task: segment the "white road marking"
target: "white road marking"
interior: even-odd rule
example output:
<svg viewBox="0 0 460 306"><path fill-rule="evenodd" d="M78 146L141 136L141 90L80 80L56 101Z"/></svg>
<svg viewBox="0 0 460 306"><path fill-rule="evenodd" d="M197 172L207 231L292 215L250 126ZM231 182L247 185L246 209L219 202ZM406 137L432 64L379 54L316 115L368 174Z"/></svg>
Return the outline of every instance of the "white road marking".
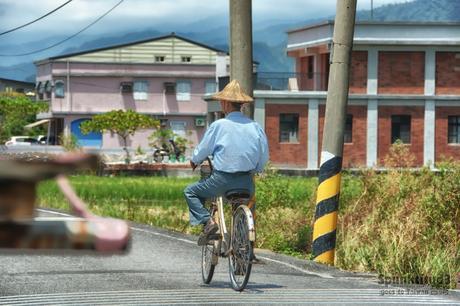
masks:
<svg viewBox="0 0 460 306"><path fill-rule="evenodd" d="M333 276L329 274L323 273L314 272L306 270L303 269L288 263L273 259L263 256L258 255L257 257L262 259L287 266L293 269L301 272L306 274L320 276L318 277L333 279L331 278L335 278Z"/></svg>
<svg viewBox="0 0 460 306"><path fill-rule="evenodd" d="M138 228L132 227L130 227L131 229L136 231L143 232L158 236L176 240L179 241L191 244L195 244L198 242L190 240L176 237L169 235L156 232Z"/></svg>
<svg viewBox="0 0 460 306"><path fill-rule="evenodd" d="M45 210L47 209L43 209L37 208L39 209L35 209L40 212L41 212L54 214L64 216L71 217L75 217L69 214L53 211Z"/></svg>

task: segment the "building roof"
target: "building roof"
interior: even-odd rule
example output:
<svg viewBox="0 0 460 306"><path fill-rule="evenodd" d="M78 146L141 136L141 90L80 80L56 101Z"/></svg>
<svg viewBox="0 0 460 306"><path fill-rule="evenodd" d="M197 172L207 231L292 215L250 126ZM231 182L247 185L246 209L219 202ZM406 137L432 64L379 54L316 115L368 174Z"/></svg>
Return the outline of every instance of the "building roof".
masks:
<svg viewBox="0 0 460 306"><path fill-rule="evenodd" d="M1 77L0 76L0 81L12 82L19 83L26 85L35 86L35 83L31 82L18 80L5 78Z"/></svg>
<svg viewBox="0 0 460 306"><path fill-rule="evenodd" d="M435 27L436 26L460 26L460 22L456 22L446 21L447 22L438 21L383 21L359 20L355 22L355 25L367 25L390 26L398 25L407 26L431 26ZM299 27L287 30L286 33L292 33L305 30L323 26L328 25L334 25L334 20L330 19L319 22L309 24Z"/></svg>
<svg viewBox="0 0 460 306"><path fill-rule="evenodd" d="M460 47L460 37L458 34L460 30L460 22L414 22L382 21L359 21L355 23L354 36L354 45L382 45L441 46L447 46ZM333 35L334 21L330 20L309 25L299 28L287 31L288 35L287 51L323 45L331 44Z"/></svg>
<svg viewBox="0 0 460 306"><path fill-rule="evenodd" d="M57 56L51 57L37 61L36 63L51 60L61 59L69 57L82 55L95 52L113 49L122 47L126 47L135 45L143 43L151 42L165 39L170 38L177 38L198 46L220 53L224 53L227 54L227 52L195 41L178 35L173 32L171 34L142 40L139 40L127 43L112 45L99 48L91 49L70 53L62 54Z"/></svg>

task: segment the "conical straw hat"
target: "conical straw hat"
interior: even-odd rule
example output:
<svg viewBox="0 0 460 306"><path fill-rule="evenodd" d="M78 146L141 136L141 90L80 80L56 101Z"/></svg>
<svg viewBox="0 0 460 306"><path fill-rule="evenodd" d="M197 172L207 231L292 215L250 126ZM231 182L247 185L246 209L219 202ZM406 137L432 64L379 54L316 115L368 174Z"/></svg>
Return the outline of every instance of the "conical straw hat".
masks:
<svg viewBox="0 0 460 306"><path fill-rule="evenodd" d="M219 92L212 96L212 98L216 100L243 103L253 102L253 98L252 98L246 94L244 92L241 88L239 83L235 80L233 80L228 84L227 84L223 90Z"/></svg>

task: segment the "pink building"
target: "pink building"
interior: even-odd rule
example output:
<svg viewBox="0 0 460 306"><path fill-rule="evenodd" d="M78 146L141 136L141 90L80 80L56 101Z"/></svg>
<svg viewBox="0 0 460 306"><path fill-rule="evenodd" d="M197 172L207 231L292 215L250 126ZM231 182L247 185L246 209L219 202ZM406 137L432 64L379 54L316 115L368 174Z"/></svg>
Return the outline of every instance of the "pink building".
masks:
<svg viewBox="0 0 460 306"><path fill-rule="evenodd" d="M207 105L202 99L203 94L215 92L217 77L227 74L227 65L228 57L225 52L173 34L136 42L53 57L36 62L37 70L37 100L48 100L50 107L48 113L39 114L38 118L50 123L50 140L57 139L61 135L75 135L82 146L100 147L106 149L122 147L122 140L108 133L103 135L97 134L83 135L80 131L80 124L94 115L118 109L126 110L131 109L143 114L149 115L161 121L162 125L172 129L175 133L185 136L196 144L204 133L207 124L206 119ZM145 130L137 133L131 138L130 148L148 148L148 137L153 130Z"/></svg>

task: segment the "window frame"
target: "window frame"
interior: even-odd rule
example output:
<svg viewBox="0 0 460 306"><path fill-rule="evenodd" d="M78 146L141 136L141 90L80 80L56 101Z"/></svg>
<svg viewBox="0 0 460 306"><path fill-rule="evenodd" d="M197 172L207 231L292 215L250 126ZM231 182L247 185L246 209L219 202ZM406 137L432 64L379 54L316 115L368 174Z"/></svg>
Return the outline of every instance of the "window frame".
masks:
<svg viewBox="0 0 460 306"><path fill-rule="evenodd" d="M448 120L447 121L448 125L447 134L447 143L450 145L459 145L460 143L460 115L456 116L448 116ZM457 138L456 139L456 141L451 141L451 137ZM455 123L451 123L451 119L455 119L456 122ZM454 126L455 131L453 131L452 132L451 127Z"/></svg>
<svg viewBox="0 0 460 306"><path fill-rule="evenodd" d="M217 92L217 84L215 80L205 80L205 86L204 90L205 94L212 94ZM208 91L208 85L211 84L212 84L214 88L213 91Z"/></svg>
<svg viewBox="0 0 460 306"><path fill-rule="evenodd" d="M133 89L132 93L133 95L133 99L137 101L144 101L148 100L149 82L146 80L134 80L133 83ZM138 88L135 87L140 84L145 84L145 91L139 91Z"/></svg>
<svg viewBox="0 0 460 306"><path fill-rule="evenodd" d="M54 97L57 98L64 98L65 96L65 84L63 80L57 80L55 81L54 82L54 88L53 93L54 91ZM61 87L62 89L62 94L58 94L58 91Z"/></svg>
<svg viewBox="0 0 460 306"><path fill-rule="evenodd" d="M391 118L391 144L394 144L398 139L404 144L411 144L412 139L411 134L412 130L411 129L412 119L411 115L392 115ZM405 121L401 119L408 119L408 136L408 141L407 141L401 137L401 128L403 123L407 123L407 122L403 122L401 121ZM394 129L396 124L399 124L398 130L399 129L398 137L395 137L395 133ZM395 122L396 120L397 118L399 122Z"/></svg>
<svg viewBox="0 0 460 306"><path fill-rule="evenodd" d="M166 59L166 56L164 55L155 55L154 58L154 62L157 63L164 63ZM163 59L160 61L156 59L158 59L161 58Z"/></svg>
<svg viewBox="0 0 460 306"><path fill-rule="evenodd" d="M352 144L353 142L353 114L348 114L347 113L346 118L344 133L344 144ZM349 134L349 139L347 139L347 137ZM348 126L350 127L348 130Z"/></svg>
<svg viewBox="0 0 460 306"><path fill-rule="evenodd" d="M168 121L171 131L172 131L177 135L181 137L186 137L187 135L187 121L183 120L169 120L169 123ZM182 130L178 133L177 134L178 129L174 129L173 127L175 126L179 126L179 125L183 127L183 132L182 134Z"/></svg>
<svg viewBox="0 0 460 306"><path fill-rule="evenodd" d="M278 139L280 144L299 144L300 119L300 114L298 113L279 113L278 120L279 118L279 132ZM283 116L288 117L286 116L291 116L291 117L296 119L297 123L296 124L296 128L288 130L288 140L285 139L282 133L287 131L283 130L283 124L292 124L291 128L295 126L295 122L290 123L287 119L283 120ZM295 137L295 140L291 138L291 133L294 133Z"/></svg>
<svg viewBox="0 0 460 306"><path fill-rule="evenodd" d="M191 99L192 85L190 80L176 80L176 100L179 101L190 101ZM181 89L181 85L183 84L187 84L189 88L189 91L187 92L182 92Z"/></svg>

